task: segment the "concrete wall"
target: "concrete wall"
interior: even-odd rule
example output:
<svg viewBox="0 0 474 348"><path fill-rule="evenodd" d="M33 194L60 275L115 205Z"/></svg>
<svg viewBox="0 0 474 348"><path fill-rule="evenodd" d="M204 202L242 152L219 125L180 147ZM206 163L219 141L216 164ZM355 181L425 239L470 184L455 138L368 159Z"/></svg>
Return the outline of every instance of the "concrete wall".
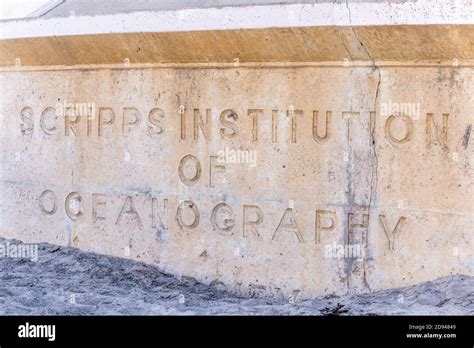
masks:
<svg viewBox="0 0 474 348"><path fill-rule="evenodd" d="M90 51L79 51L91 44L92 36L71 36L71 45L59 45L58 56L68 57L66 62L46 63L57 58L41 52L32 39L12 38L1 41L1 113L0 236L32 242L44 241L154 263L175 274L193 276L206 283L215 283L244 295L311 296L331 293L362 292L411 284L451 274L474 274L472 139L474 76L470 61L474 56L468 37L473 36L472 26L422 26L419 30L409 26L382 26L362 28L340 27L331 30L350 33L348 41L358 44L339 52L340 41L326 42L326 55L334 58L326 60L304 48L325 42L318 34L325 28L305 28L297 35L293 29L277 30L269 39L269 48L280 46L286 31L305 39L306 46L293 42L301 60L280 63L281 51L262 50L260 44L246 45L243 39L237 45L245 57L259 57L262 64L245 59L234 61L211 60L204 68L192 59L174 60L184 65L171 67L149 59L117 65L113 48L132 47L132 41L121 43L112 35L96 36L102 45ZM423 64L393 57L423 54L416 47L408 54L380 49L388 40L377 39L389 33L408 33L401 45L413 45L421 33L433 33L440 29L453 40L423 42L428 49ZM217 30L207 37L203 47L192 33L176 33L175 39L214 52L229 52L222 48L241 34ZM84 65L76 57L109 57L110 66ZM29 52L16 67L6 65L20 51ZM151 46L161 50L160 41L149 41L143 57L153 57ZM359 62L346 58L343 52L361 52ZM374 62L374 54L383 58L385 53L391 59ZM148 33L141 37L149 39L160 34ZM207 38L218 35L213 47ZM444 54L442 63L432 58ZM373 38L361 34L373 30ZM206 57L204 50L193 57ZM270 29L257 32L265 37ZM244 29L241 35L254 35ZM465 52L461 59L453 55Z"/></svg>

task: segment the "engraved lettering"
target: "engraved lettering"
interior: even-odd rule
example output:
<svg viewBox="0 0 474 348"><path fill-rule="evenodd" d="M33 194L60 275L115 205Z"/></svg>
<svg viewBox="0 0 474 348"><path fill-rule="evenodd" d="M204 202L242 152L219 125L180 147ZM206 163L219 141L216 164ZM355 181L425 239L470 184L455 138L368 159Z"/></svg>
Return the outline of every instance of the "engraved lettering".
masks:
<svg viewBox="0 0 474 348"><path fill-rule="evenodd" d="M317 143L321 143L326 141L330 139L331 133L332 116L332 112L327 110L326 114L325 123L325 131L324 135L319 135L318 132L318 111L314 109L313 114L313 138Z"/></svg>
<svg viewBox="0 0 474 348"><path fill-rule="evenodd" d="M72 192L67 195L67 196L65 200L65 210L68 217L72 220L76 220L81 216L83 215L82 211L81 211L79 206L82 200L81 196L76 192Z"/></svg>
<svg viewBox="0 0 474 348"><path fill-rule="evenodd" d="M235 137L238 133L238 127L236 123L237 119L238 121L238 116L236 112L231 109L226 109L228 110L225 110L221 113L219 118L221 123L224 128L220 128L220 133L222 138L231 138Z"/></svg>
<svg viewBox="0 0 474 348"><path fill-rule="evenodd" d="M258 127L259 123L259 119L263 114L263 109L249 109L248 112L248 116L252 117L251 118L252 124L252 141L257 141L258 139L258 133L259 129Z"/></svg>
<svg viewBox="0 0 474 348"><path fill-rule="evenodd" d="M243 205L243 236L246 237L250 234L258 239L262 238L258 230L258 226L263 223L263 213L261 209L257 206L249 205Z"/></svg>
<svg viewBox="0 0 474 348"><path fill-rule="evenodd" d="M50 135L52 135L56 133L57 129L55 125L55 121L57 120L58 116L55 109L51 107L47 107L41 114L40 119L40 124L41 128L45 134Z"/></svg>
<svg viewBox="0 0 474 348"><path fill-rule="evenodd" d="M23 135L28 135L33 133L34 129L33 111L31 107L25 107L21 110L20 114L20 118L24 123L20 123L20 129Z"/></svg>
<svg viewBox="0 0 474 348"><path fill-rule="evenodd" d="M348 141L351 141L352 139L352 119L360 115L360 113L358 112L343 111L342 113L342 117L347 120L347 135Z"/></svg>
<svg viewBox="0 0 474 348"><path fill-rule="evenodd" d="M115 223L117 225L119 224L124 214L130 214L132 219L134 219L137 221L137 225L142 229L143 225L140 217L136 209L134 204L133 197L129 196L127 196L120 212Z"/></svg>
<svg viewBox="0 0 474 348"><path fill-rule="evenodd" d="M159 211L158 206L158 199L156 198L152 198L152 228L156 228L159 230L168 230L169 228L168 224L166 222L165 224L165 219L167 220L168 214L168 199L163 199L163 207L161 211Z"/></svg>
<svg viewBox="0 0 474 348"><path fill-rule="evenodd" d="M209 178L209 187L215 187L214 184L213 177L214 179L214 174L223 173L225 173L226 169L226 165L222 164L223 160L220 156L210 156Z"/></svg>
<svg viewBox="0 0 474 348"><path fill-rule="evenodd" d="M395 240L400 223L401 223L406 220L406 217L402 216L400 217L393 230L391 231L389 230L387 222L385 215L379 215L379 220L383 228L389 242L389 250L393 250L395 249L395 245L394 244Z"/></svg>
<svg viewBox="0 0 474 348"><path fill-rule="evenodd" d="M103 194L96 193L92 193L92 218L94 222L98 221L99 220L106 220L105 211L104 212L103 210L103 215L100 214L100 210L101 206L105 210L107 196Z"/></svg>
<svg viewBox="0 0 474 348"><path fill-rule="evenodd" d="M188 154L181 159L178 170L181 181L185 184L189 186L193 185L199 180L201 173L201 167L200 163L198 159L192 155ZM194 171L193 176L188 176L190 170ZM194 169L192 169L188 163L194 163Z"/></svg>
<svg viewBox="0 0 474 348"><path fill-rule="evenodd" d="M122 131L124 135L126 135L130 132L132 128L134 128L140 124L141 118L139 111L135 108L131 107L126 107L124 108L123 109L122 130Z"/></svg>
<svg viewBox="0 0 474 348"><path fill-rule="evenodd" d="M103 135L103 129L105 125L111 125L114 123L115 119L115 114L112 108L106 107L99 107L98 114L98 135L99 137ZM105 115L108 115L108 118L105 118Z"/></svg>
<svg viewBox="0 0 474 348"><path fill-rule="evenodd" d="M148 134L153 137L155 137L160 134L163 133L164 129L161 122L163 118L164 120L165 115L163 110L159 108L155 108L150 111L148 115L148 119L151 125L149 126L148 127Z"/></svg>
<svg viewBox="0 0 474 348"><path fill-rule="evenodd" d="M367 248L368 242L368 234L369 214L362 214L362 223L354 223L354 214L350 213L348 215L349 220L348 229L348 237L347 244L360 244ZM364 230L360 233L357 233L356 228L360 228Z"/></svg>
<svg viewBox="0 0 474 348"><path fill-rule="evenodd" d="M322 210L316 210L315 236L315 243L318 244L321 242L321 232L324 231L328 232L334 230L335 226L336 218L336 213L332 211ZM330 220L330 224L326 226L323 226L323 219Z"/></svg>
<svg viewBox="0 0 474 348"><path fill-rule="evenodd" d="M42 192L42 193L39 197L39 202L40 208L42 212L43 213L47 215L53 215L56 213L57 209L57 200L56 196L53 191L49 190L46 190Z"/></svg>
<svg viewBox="0 0 474 348"><path fill-rule="evenodd" d="M194 140L197 140L199 137L199 130L202 130L201 131L204 136L205 140L210 140L210 126L212 117L211 113L211 109L206 109L206 114L205 121L204 121L199 109L194 109Z"/></svg>
<svg viewBox="0 0 474 348"><path fill-rule="evenodd" d="M399 116L390 115L387 119L385 126L385 137L394 145L407 143L411 139L413 131L413 122L410 116L401 115ZM392 123L397 120L399 120L403 122L406 128L404 136L398 138L393 135L391 130Z"/></svg>
<svg viewBox="0 0 474 348"><path fill-rule="evenodd" d="M287 110L287 116L291 118L291 141L292 143L296 143L297 141L297 117L303 115L303 111L301 110L295 110L289 109L291 110Z"/></svg>
<svg viewBox="0 0 474 348"><path fill-rule="evenodd" d="M74 127L78 125L81 119L81 116L77 113L75 108L73 107L67 107L65 110L64 120L65 124L65 136L69 136L71 130L76 137L78 134L78 130Z"/></svg>
<svg viewBox="0 0 474 348"><path fill-rule="evenodd" d="M443 149L447 150L447 142L448 120L449 114L442 114L442 129L439 125L434 119L434 115L431 113L427 113L426 124L426 133L427 145L428 147L433 144L437 144L442 145ZM434 137L432 136L434 132Z"/></svg>
<svg viewBox="0 0 474 348"><path fill-rule="evenodd" d="M232 208L228 204L224 203L220 203L215 206L212 212L211 217L211 222L214 229L220 232L227 232L233 229L235 222L234 212Z"/></svg>
<svg viewBox="0 0 474 348"><path fill-rule="evenodd" d="M281 219L273 236L272 240L276 240L279 235L286 231L293 233L297 238L298 242L303 243L303 237L297 224L295 216L292 208L287 208Z"/></svg>
<svg viewBox="0 0 474 348"><path fill-rule="evenodd" d="M199 223L200 219L200 215L199 210L196 204L188 200L178 205L177 214L176 216L178 225L181 229L193 229L197 227ZM189 216L185 217L183 211L186 209L189 213L189 210L192 214L191 222L186 223L184 219L189 220Z"/></svg>

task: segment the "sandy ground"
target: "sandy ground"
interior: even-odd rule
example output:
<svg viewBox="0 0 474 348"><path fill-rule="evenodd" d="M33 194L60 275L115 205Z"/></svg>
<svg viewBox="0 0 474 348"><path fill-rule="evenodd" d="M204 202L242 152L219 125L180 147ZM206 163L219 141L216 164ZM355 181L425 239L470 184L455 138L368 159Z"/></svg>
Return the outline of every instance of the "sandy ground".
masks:
<svg viewBox="0 0 474 348"><path fill-rule="evenodd" d="M321 298L290 303L277 300L238 297L214 287L201 284L194 279L185 277L178 279L162 272L156 267L128 260L85 252L72 248L60 247L47 244L39 244L37 261L15 257L0 257L0 315L206 315L335 315L416 314L474 314L474 277L455 275L408 287L375 292L368 294ZM16 244L20 242L0 239L0 244Z"/></svg>

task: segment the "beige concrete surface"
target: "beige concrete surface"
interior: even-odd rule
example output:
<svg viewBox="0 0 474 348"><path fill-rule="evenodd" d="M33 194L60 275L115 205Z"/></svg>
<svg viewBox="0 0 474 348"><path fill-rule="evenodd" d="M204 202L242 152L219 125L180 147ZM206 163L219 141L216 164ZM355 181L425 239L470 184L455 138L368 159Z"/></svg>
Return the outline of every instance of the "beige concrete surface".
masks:
<svg viewBox="0 0 474 348"><path fill-rule="evenodd" d="M472 274L474 270L472 222L473 214L472 138L474 77L470 68L365 68L343 67L339 68L124 69L119 70L3 72L0 77L2 89L1 120L1 233L4 238L16 238L29 242L49 242L153 263L174 274L192 276L205 283L221 282L227 289L246 295L254 294L310 297L330 293L360 292L408 285L452 274Z"/></svg>
<svg viewBox="0 0 474 348"><path fill-rule="evenodd" d="M474 274L474 190L472 125L474 121L474 25L471 1L444 0L437 2L421 1L360 1L208 8L181 8L170 10L43 17L0 22L0 237L35 243L47 242L151 263L174 275L195 277L200 281L247 296L306 298L329 294L359 293L410 285L447 276Z"/></svg>

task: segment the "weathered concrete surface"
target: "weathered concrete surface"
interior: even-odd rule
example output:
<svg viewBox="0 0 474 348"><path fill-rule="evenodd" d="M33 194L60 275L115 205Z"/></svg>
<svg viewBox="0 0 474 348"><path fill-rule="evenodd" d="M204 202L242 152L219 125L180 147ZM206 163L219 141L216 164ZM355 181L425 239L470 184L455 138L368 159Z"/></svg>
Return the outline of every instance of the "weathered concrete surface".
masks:
<svg viewBox="0 0 474 348"><path fill-rule="evenodd" d="M245 295L251 293L311 296L332 293L358 292L408 285L452 274L470 274L474 271L472 221L473 217L472 153L471 133L474 77L470 68L343 68L261 69L140 69L39 72L4 72L0 78L2 89L1 150L1 235L31 242L49 242L154 263L171 273L195 277L204 283L223 282L228 289ZM57 116L53 111L66 107L69 102L90 104L91 117ZM385 113L399 101L414 103L413 116L392 116ZM359 245L362 257L340 257L335 248L350 244ZM236 163L228 154L235 150L248 151L245 163Z"/></svg>
<svg viewBox="0 0 474 348"><path fill-rule="evenodd" d="M93 64L122 65L125 61L130 65L153 64L232 64L237 58L241 64L256 63L303 63L351 61L402 62L406 64L424 62L437 63L456 59L460 65L472 66L474 59L474 21L472 17L474 6L470 1L447 0L439 1L420 0L416 1L321 1L272 5L265 1L257 1L259 6L224 7L236 3L232 1L201 3L195 8L183 8L184 4L156 5L150 6L149 11L140 11L140 4L116 6L112 4L94 6L90 1L78 4L67 2L44 17L0 22L0 69L38 66L47 69L69 66L86 66ZM110 14L109 7L117 11L131 7L138 11ZM65 18L60 15L74 10L73 15ZM213 5L220 8L205 8Z"/></svg>
<svg viewBox="0 0 474 348"><path fill-rule="evenodd" d="M474 274L472 135L474 100L474 34L471 3L450 0L429 4L425 0L394 2L323 2L274 6L191 9L7 21L0 23L0 236L32 242L47 242L152 263L173 274L194 277L205 284L218 282L227 290L246 296L305 297L353 292L366 292L418 283L456 274Z"/></svg>
<svg viewBox="0 0 474 348"><path fill-rule="evenodd" d="M272 28L255 30L205 31L162 33L139 33L77 36L59 36L52 40L44 37L6 40L0 41L0 67L15 67L15 60L20 58L22 66L60 66L102 64L123 65L126 58L131 65L148 64L206 63L227 63L231 65L237 58L240 63L284 62L291 63L341 61L345 59L352 61L436 61L451 61L455 58L463 64L473 65L469 60L474 56L474 26L460 25L419 27L413 26L356 27Z"/></svg>
<svg viewBox="0 0 474 348"><path fill-rule="evenodd" d="M156 267L128 260L83 252L77 249L40 244L38 248L38 258L36 262L26 258L0 258L0 315L275 315L463 315L474 315L474 300L472 290L474 286L474 277L455 275L408 287L375 292L361 295L333 296L303 300L297 296L290 298L271 298L263 299L238 297L222 290L220 282L207 286L199 283L194 279L184 277L180 279L162 272ZM0 239L0 245L18 245L15 241Z"/></svg>

